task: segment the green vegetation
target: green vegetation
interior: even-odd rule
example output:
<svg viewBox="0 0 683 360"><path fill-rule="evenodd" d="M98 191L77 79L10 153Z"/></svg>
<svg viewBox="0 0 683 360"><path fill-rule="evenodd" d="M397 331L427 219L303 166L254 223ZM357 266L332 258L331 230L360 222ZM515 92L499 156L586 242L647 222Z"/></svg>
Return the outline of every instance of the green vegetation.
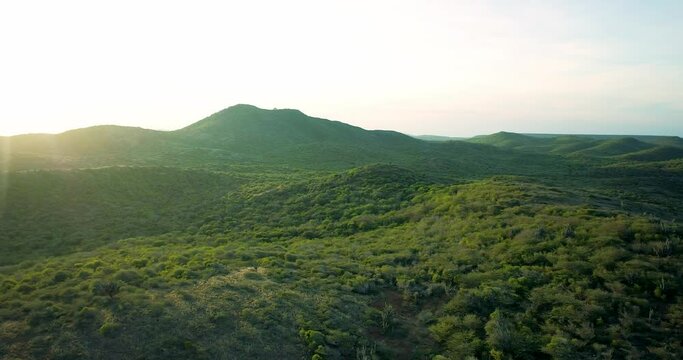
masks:
<svg viewBox="0 0 683 360"><path fill-rule="evenodd" d="M3 153L7 170L0 180L0 359L272 359L679 359L683 355L683 160L672 138L607 139L579 136L532 136L504 133L471 141L425 142L392 132L370 132L339 123L310 118L294 110L267 111L240 105L218 113L190 127L171 133L132 130L146 139L115 135L127 128L94 128L58 135L62 155L25 139L5 138L19 153ZM106 141L85 140L107 130Z"/></svg>
<svg viewBox="0 0 683 360"><path fill-rule="evenodd" d="M4 265L27 259L91 249L111 241L126 238L159 234L183 230L191 231L202 223L213 202L224 193L236 190L245 178L196 170L183 170L153 167L140 168L126 167L109 167L111 168L59 171L42 171L11 173L6 176L5 198L0 207L0 243L3 247L0 257L0 264Z"/></svg>

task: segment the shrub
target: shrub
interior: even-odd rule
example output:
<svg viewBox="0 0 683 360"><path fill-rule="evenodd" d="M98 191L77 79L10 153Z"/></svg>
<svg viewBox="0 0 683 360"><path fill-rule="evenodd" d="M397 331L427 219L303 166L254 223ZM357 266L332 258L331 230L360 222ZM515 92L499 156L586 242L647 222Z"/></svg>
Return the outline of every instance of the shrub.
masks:
<svg viewBox="0 0 683 360"><path fill-rule="evenodd" d="M115 336L120 328L120 325L116 323L112 322L105 322L98 330L99 334L106 337L111 337Z"/></svg>
<svg viewBox="0 0 683 360"><path fill-rule="evenodd" d="M101 296L107 296L111 299L117 294L119 293L120 289L120 285L116 282L107 281L109 282L105 282L97 283L93 286L93 294Z"/></svg>
<svg viewBox="0 0 683 360"><path fill-rule="evenodd" d="M143 281L143 277L136 271L132 270L121 270L114 275L114 279L128 284L135 285L139 285Z"/></svg>
<svg viewBox="0 0 683 360"><path fill-rule="evenodd" d="M55 274L52 279L52 284L56 284L64 281L70 277L70 276L67 272L61 271L60 271L56 273Z"/></svg>

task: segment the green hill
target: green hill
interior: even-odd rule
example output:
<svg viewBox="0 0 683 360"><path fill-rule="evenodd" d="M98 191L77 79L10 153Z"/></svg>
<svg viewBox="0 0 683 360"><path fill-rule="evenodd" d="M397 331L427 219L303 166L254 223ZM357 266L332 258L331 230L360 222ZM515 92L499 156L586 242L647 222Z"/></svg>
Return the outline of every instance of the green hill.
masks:
<svg viewBox="0 0 683 360"><path fill-rule="evenodd" d="M606 158L617 157L621 160L648 161L660 161L681 158L679 150L683 143L683 139L676 137L652 136L644 136L624 137L601 135L586 135L522 134L500 132L495 134L479 136L466 140L472 143L486 144L501 148L510 149L528 153L551 154L573 157L594 158L602 159Z"/></svg>
<svg viewBox="0 0 683 360"><path fill-rule="evenodd" d="M431 142L419 140L393 131L369 131L339 122L310 117L296 110L266 110L247 105L237 105L221 111L180 130L169 132L154 131L135 128L103 126L75 130L56 135L30 135L5 138L2 148L2 167L11 170L60 169L84 168L106 166L165 166L221 170L250 169L262 172L268 169L341 170L377 163L394 164L421 171L426 171L439 178L468 177L504 172L519 174L532 174L540 168L563 168L563 161L543 153L529 158L526 154L501 150L491 146L456 141L444 142Z"/></svg>
<svg viewBox="0 0 683 360"><path fill-rule="evenodd" d="M404 162L414 154L418 154L429 145L421 141L393 131L369 131L339 122L309 117L296 110L266 110L247 105L237 105L221 111L180 130L168 132L113 126L101 126L75 130L56 135L24 135L0 139L3 167L16 170L55 168L76 168L115 165L143 165L197 167L221 167L243 164L259 164L322 169L340 169L379 162Z"/></svg>
<svg viewBox="0 0 683 360"><path fill-rule="evenodd" d="M683 138L675 136L636 136L635 138L639 140L644 142L662 146L670 146L674 147L683 148Z"/></svg>
<svg viewBox="0 0 683 360"><path fill-rule="evenodd" d="M42 171L12 173L3 179L5 195L0 203L0 266L40 256L56 255L91 249L124 238L155 235L199 226L212 206L222 195L237 189L243 178L197 170L151 167L142 168L130 167L108 167L99 169Z"/></svg>
<svg viewBox="0 0 683 360"><path fill-rule="evenodd" d="M468 139L469 142L492 145L501 147L514 148L521 148L534 147L548 143L545 139L536 138L520 134L508 132L499 132L494 134L478 136Z"/></svg>
<svg viewBox="0 0 683 360"><path fill-rule="evenodd" d="M567 154L586 149L597 145L599 141L577 136L569 135L559 136L553 139L551 148L550 152L558 154Z"/></svg>
<svg viewBox="0 0 683 360"><path fill-rule="evenodd" d="M477 136L467 140L468 142L486 144L501 148L512 149L528 153L531 152L545 154L550 153L563 155L597 145L599 141L585 137L571 135L551 136L536 136L505 132L500 132L495 134Z"/></svg>
<svg viewBox="0 0 683 360"><path fill-rule="evenodd" d="M607 135L585 134L574 134L570 135L558 134L524 134L524 135L537 138L548 139L563 137L571 137L576 139L589 140L596 140L600 141L607 140L613 140L628 137L647 143L657 145L668 146L683 147L683 138L676 136L639 135Z"/></svg>
<svg viewBox="0 0 683 360"><path fill-rule="evenodd" d="M329 143L350 144L356 144L368 146L377 146L377 141L382 142L384 146L403 146L416 143L411 137L392 131L369 131L340 122L310 117L297 110L286 109L274 110L265 110L249 105L236 105L214 114L187 127L174 132L178 136L191 141L197 141L220 148L238 148L243 151L253 146L262 151L266 144L271 144L275 147L325 142Z"/></svg>
<svg viewBox="0 0 683 360"><path fill-rule="evenodd" d="M420 142L408 136L392 131L369 131L339 122L310 117L297 110L264 110L248 105L236 105L173 133L173 137L190 146L209 147L228 151L239 158L268 163L284 162L302 166L314 166L337 167L344 164L356 165L382 161L392 161L409 151L422 146Z"/></svg>
<svg viewBox="0 0 683 360"><path fill-rule="evenodd" d="M266 110L248 105L237 105L216 113L185 128L168 132L116 126L100 126L69 131L58 135L24 135L0 139L0 167L10 170L60 169L88 168L106 166L164 166L232 171L254 171L260 173L267 171L318 170L335 171L378 163L393 164L431 174L434 178L448 179L478 177L501 173L526 175L566 173L577 156L599 159L645 150L655 145L630 138L601 140L585 136L532 136L505 132L472 138L466 141L423 141L394 131L370 131L339 122L310 117L297 110ZM656 137L657 141L675 143L675 138Z"/></svg>
<svg viewBox="0 0 683 360"><path fill-rule="evenodd" d="M427 141L443 142L441 141L457 141L464 140L467 138L459 137L444 136L436 135L416 135L412 137L422 140Z"/></svg>
<svg viewBox="0 0 683 360"><path fill-rule="evenodd" d="M593 156L600 157L605 157L622 155L647 149L653 148L654 145L642 142L632 137L626 137L628 138L623 138L607 140L601 142L595 146L574 152L573 155Z"/></svg>
<svg viewBox="0 0 683 360"><path fill-rule="evenodd" d="M665 161L677 159L683 159L683 148L676 147L670 146L655 146L657 147L648 148L644 150L629 153L619 157L625 160L640 161L649 161L653 162L660 161Z"/></svg>
<svg viewBox="0 0 683 360"><path fill-rule="evenodd" d="M150 163L173 147L167 140L163 132L131 127L113 126L97 126L69 131L57 135L41 134L22 135L10 137L0 138L0 161L3 167L14 170L55 169L62 169L122 165L144 165Z"/></svg>
<svg viewBox="0 0 683 360"><path fill-rule="evenodd" d="M683 155L675 137L495 134L464 141L424 141L391 131L369 131L339 122L310 117L296 110L266 110L238 104L177 131L154 131L130 127L100 126L51 135L24 135L0 139L0 359L416 359L683 359L683 207Z"/></svg>

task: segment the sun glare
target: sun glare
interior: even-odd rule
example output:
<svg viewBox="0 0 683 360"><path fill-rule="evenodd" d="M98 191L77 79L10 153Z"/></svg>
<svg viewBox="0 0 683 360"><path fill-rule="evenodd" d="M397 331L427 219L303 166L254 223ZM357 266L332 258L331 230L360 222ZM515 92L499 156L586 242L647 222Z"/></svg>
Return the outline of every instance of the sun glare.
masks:
<svg viewBox="0 0 683 360"><path fill-rule="evenodd" d="M0 135L34 132L55 132L98 124L122 124L157 129L178 129L218 110L237 103L248 103L267 108L291 108L371 129L392 129L415 135L427 132L466 136L488 133L501 129L523 132L573 132L683 134L681 124L683 81L681 59L683 23L669 16L681 12L683 2L619 5L615 2L593 2L409 1L292 1L163 2L21 1L3 3L0 13L0 42L4 54L0 59Z"/></svg>
<svg viewBox="0 0 683 360"><path fill-rule="evenodd" d="M5 138L5 139L0 138L0 216L4 215L5 209L7 191L9 186L9 171L11 152L11 143L10 139Z"/></svg>

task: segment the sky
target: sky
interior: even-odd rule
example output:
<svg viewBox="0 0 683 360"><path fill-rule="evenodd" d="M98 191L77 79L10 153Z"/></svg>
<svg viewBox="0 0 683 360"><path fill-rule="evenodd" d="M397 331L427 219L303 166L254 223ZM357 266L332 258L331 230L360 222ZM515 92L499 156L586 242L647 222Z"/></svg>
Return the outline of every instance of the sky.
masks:
<svg viewBox="0 0 683 360"><path fill-rule="evenodd" d="M232 1L69 1L21 1L0 1L0 135L42 132L52 133L99 124L117 124L165 130L181 128L229 106L242 102L265 108L295 108L313 116L342 121L368 129L391 129L406 133L468 136L505 131L532 133L646 134L683 136L683 16L683 0L618 1L607 0L529 1L390 0Z"/></svg>

